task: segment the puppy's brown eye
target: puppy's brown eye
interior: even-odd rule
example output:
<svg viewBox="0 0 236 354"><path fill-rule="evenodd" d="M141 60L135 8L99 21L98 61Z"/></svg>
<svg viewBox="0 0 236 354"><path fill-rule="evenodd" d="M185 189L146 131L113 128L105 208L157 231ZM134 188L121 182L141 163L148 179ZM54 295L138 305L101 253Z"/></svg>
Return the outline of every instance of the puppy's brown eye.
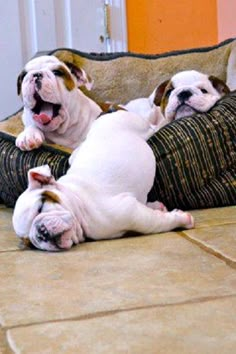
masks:
<svg viewBox="0 0 236 354"><path fill-rule="evenodd" d="M200 89L202 93L206 94L207 93L209 92L205 89L203 88L201 89Z"/></svg>
<svg viewBox="0 0 236 354"><path fill-rule="evenodd" d="M166 97L168 98L173 90L174 89L168 89L165 94Z"/></svg>
<svg viewBox="0 0 236 354"><path fill-rule="evenodd" d="M38 213L40 214L42 212L43 204L41 204L38 209Z"/></svg>
<svg viewBox="0 0 236 354"><path fill-rule="evenodd" d="M52 71L55 76L63 77L62 76L64 75L64 72L60 70L54 70Z"/></svg>

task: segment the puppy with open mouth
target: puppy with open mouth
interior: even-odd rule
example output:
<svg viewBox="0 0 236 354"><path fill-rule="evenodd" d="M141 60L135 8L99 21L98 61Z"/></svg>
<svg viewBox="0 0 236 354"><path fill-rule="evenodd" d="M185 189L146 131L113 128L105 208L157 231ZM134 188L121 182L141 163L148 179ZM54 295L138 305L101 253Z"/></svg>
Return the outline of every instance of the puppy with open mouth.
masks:
<svg viewBox="0 0 236 354"><path fill-rule="evenodd" d="M229 88L223 81L216 77L207 75L194 70L189 70L187 71L183 71L176 74L169 80L167 80L158 86L155 91L153 101L156 106L160 106L161 111L164 117L169 122L197 113L206 112L210 110L221 97L230 92Z"/></svg>
<svg viewBox="0 0 236 354"><path fill-rule="evenodd" d="M17 81L18 93L22 98L24 107L22 117L25 128L23 132L19 134L16 140L16 145L22 150L30 150L40 147L44 141L50 143L54 143L74 149L84 140L93 121L98 117L102 110L96 103L85 95L79 88L81 85L91 90L92 84L91 80L84 70L72 65L67 65L52 55L48 55L35 58L29 61L22 72L19 76Z"/></svg>
<svg viewBox="0 0 236 354"><path fill-rule="evenodd" d="M34 168L28 171L29 186L17 200L13 215L13 224L16 234L21 238L27 238L36 248L49 251L56 251L69 249L75 244L83 242L88 238L96 240L119 238L128 231L133 231L143 234L148 234L169 231L177 227L188 228L194 227L194 222L191 214L178 210L168 212L161 202L147 203L147 196L154 182L156 164L154 155L152 150L146 141L154 134L157 128L138 115L121 110L114 113L104 115L93 123L84 142L72 154L70 160L71 166L65 175L55 181L47 165Z"/></svg>

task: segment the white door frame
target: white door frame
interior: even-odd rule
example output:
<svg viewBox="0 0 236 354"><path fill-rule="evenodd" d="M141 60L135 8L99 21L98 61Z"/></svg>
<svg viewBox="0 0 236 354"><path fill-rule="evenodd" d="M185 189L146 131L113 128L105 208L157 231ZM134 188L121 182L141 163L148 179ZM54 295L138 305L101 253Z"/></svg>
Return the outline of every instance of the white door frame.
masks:
<svg viewBox="0 0 236 354"><path fill-rule="evenodd" d="M74 0L24 0L20 2L20 23L22 35L22 51L23 61L26 62L31 58L39 53L49 50L55 49L59 47L67 47L84 51L75 44L76 40L73 35L71 26L73 26L72 20L71 6L74 5ZM105 42L103 47L100 48L102 52L114 52L127 51L127 32L126 9L126 0L100 0L109 6L110 38ZM48 18L54 19L54 26L50 25L52 21ZM43 23L42 27L39 26ZM97 50L91 50L95 52Z"/></svg>
<svg viewBox="0 0 236 354"><path fill-rule="evenodd" d="M0 120L11 114L20 108L22 104L20 99L17 95L16 85L17 77L20 72L27 61L34 56L61 47L66 47L91 52L118 52L127 50L126 13L126 0L6 0L2 0L0 16L0 44L1 48L0 65L0 95L1 99L0 112ZM109 5L110 13L110 37L106 40L104 34L103 7L105 2ZM81 46L79 36L84 36L83 44L87 45L88 49L84 50ZM91 42L96 45L89 46ZM83 32L79 31L81 26Z"/></svg>
<svg viewBox="0 0 236 354"><path fill-rule="evenodd" d="M110 7L111 11L110 15L111 35L110 41L108 43L107 48L107 52L122 52L127 51L127 28L126 5L126 0L105 0L105 4L106 3L111 6Z"/></svg>

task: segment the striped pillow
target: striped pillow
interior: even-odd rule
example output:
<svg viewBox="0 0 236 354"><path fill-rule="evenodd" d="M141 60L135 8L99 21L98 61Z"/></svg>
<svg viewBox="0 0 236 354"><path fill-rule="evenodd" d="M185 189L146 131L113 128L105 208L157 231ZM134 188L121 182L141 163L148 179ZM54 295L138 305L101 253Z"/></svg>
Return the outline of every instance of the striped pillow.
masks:
<svg viewBox="0 0 236 354"><path fill-rule="evenodd" d="M236 204L236 91L220 101L210 112L206 113L197 114L191 117L181 119L170 124L160 131L148 141L155 154L157 167L154 185L149 195L150 202L158 199L164 202L169 209L178 208L189 209L224 206L229 205Z"/></svg>

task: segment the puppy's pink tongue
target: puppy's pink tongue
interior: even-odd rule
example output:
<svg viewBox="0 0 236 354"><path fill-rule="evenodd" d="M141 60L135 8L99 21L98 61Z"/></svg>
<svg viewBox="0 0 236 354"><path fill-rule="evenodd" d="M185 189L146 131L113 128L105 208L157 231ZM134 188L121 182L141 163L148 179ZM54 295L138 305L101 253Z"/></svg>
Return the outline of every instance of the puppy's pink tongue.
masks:
<svg viewBox="0 0 236 354"><path fill-rule="evenodd" d="M34 120L41 124L47 124L52 120L53 114L53 108L52 104L48 103L44 103L41 108L39 114L34 114L33 119L34 117Z"/></svg>
<svg viewBox="0 0 236 354"><path fill-rule="evenodd" d="M34 117L34 120L41 124L45 124L49 123L52 119L53 118L44 113L39 113L41 114L34 114L33 119Z"/></svg>

